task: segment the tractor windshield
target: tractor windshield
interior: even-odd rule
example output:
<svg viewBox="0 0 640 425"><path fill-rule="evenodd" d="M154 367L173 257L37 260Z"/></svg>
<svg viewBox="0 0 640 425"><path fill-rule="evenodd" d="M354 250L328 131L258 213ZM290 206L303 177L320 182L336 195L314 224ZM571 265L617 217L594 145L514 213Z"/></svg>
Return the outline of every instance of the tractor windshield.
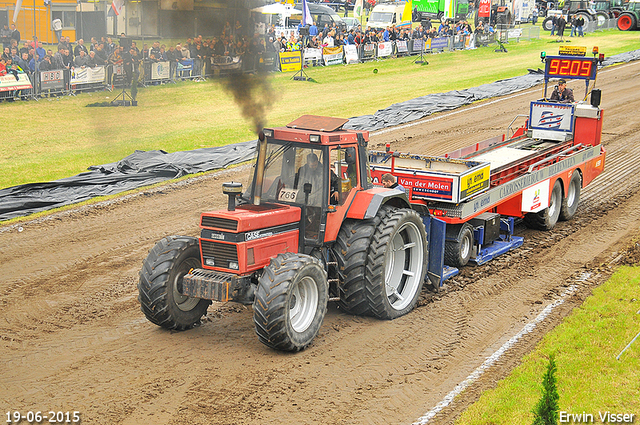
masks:
<svg viewBox="0 0 640 425"><path fill-rule="evenodd" d="M272 202L288 202L320 207L322 206L324 197L328 197L328 193L324 189L326 185L325 158L324 149L318 148L314 149L295 145L290 143L279 144L270 142L267 149L264 178L261 197L263 201Z"/></svg>

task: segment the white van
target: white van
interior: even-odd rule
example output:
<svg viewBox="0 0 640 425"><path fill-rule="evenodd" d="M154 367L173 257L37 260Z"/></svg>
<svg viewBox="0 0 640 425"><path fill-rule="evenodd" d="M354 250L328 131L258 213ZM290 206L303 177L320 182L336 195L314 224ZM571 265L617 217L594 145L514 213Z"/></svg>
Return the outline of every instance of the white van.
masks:
<svg viewBox="0 0 640 425"><path fill-rule="evenodd" d="M384 3L374 6L367 22L367 26L376 29L384 29L394 25L400 29L411 29L411 6L410 2L396 2L392 3Z"/></svg>

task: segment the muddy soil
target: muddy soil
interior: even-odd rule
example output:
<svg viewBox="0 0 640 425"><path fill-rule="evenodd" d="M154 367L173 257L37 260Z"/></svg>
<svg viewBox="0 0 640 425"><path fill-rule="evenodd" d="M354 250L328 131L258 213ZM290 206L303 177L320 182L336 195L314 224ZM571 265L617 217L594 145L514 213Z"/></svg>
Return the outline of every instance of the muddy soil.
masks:
<svg viewBox="0 0 640 425"><path fill-rule="evenodd" d="M603 70L598 77L605 113L603 142L607 150L606 171L584 190L576 218L544 233L517 227L525 246L481 267L467 267L447 285L445 293L423 292L417 310L392 322L348 315L331 304L318 338L307 350L296 354L276 352L259 343L253 329L251 306L213 303L201 325L187 332L169 332L149 323L139 309L136 285L141 264L149 249L162 237L173 234L197 236L200 212L226 207L220 183L231 180L246 181L247 167L223 171L100 203L0 228L0 357L4 364L0 373L0 401L5 411L80 412L83 424L405 424L415 422L571 284L580 288L540 326L520 342L454 403L435 417L430 423L448 423L517 364L520 358L622 263L638 262L638 247L631 242L640 234L640 141L640 62ZM372 134L372 146L381 150L388 141L394 150L438 155L503 133L516 114L528 114L528 102L541 96L541 86L528 91L480 103L405 126ZM569 83L577 95L584 92L584 82Z"/></svg>

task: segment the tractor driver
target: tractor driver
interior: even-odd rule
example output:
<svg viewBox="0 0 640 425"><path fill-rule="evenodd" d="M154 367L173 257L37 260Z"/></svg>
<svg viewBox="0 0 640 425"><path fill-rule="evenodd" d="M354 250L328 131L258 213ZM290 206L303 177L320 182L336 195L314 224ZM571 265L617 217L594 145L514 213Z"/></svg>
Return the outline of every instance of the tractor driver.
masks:
<svg viewBox="0 0 640 425"><path fill-rule="evenodd" d="M299 168L296 180L296 186L299 190L304 188L304 183L309 183L312 185L308 200L308 205L320 206L322 203L323 173L323 168L316 154L314 153L307 154L307 163ZM339 196L338 188L340 183L338 178L332 170L331 173L331 203L333 204L338 202Z"/></svg>
<svg viewBox="0 0 640 425"><path fill-rule="evenodd" d="M559 103L573 103L575 102L573 93L572 89L566 87L566 80L560 79L557 85L551 95L550 101L555 101Z"/></svg>

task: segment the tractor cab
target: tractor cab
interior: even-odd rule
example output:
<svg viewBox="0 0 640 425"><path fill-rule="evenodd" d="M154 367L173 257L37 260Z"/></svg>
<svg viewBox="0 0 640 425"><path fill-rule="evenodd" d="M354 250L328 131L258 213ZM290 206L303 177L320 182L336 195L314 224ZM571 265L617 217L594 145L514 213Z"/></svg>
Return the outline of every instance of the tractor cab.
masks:
<svg viewBox="0 0 640 425"><path fill-rule="evenodd" d="M333 228L340 225L357 190L370 185L365 149L367 143L366 134L340 129L348 120L306 115L284 127L263 129L264 137L259 142L258 157L247 190L243 196L244 200L255 205L263 203L287 204L301 209L300 244L303 252L335 239Z"/></svg>

